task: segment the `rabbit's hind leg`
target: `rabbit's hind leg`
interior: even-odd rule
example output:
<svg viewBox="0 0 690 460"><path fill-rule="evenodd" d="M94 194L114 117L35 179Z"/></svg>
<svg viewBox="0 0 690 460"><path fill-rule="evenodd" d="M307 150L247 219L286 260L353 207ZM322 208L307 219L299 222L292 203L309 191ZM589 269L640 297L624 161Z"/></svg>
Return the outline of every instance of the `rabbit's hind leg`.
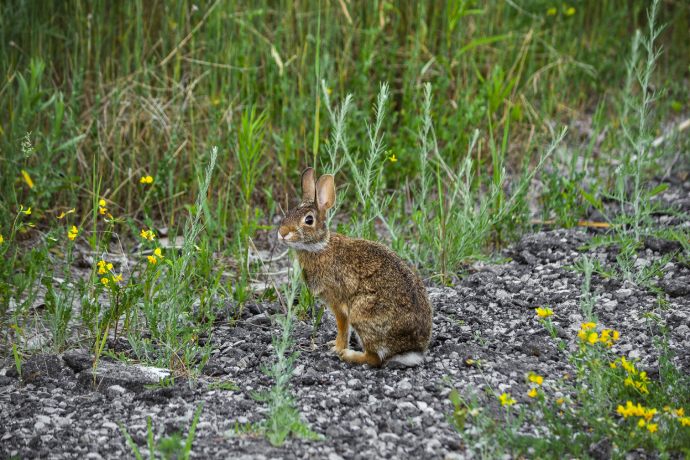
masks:
<svg viewBox="0 0 690 460"><path fill-rule="evenodd" d="M367 351L362 352L356 351L349 349L344 349L339 354L342 360L349 363L354 364L367 364L373 367L379 367L382 365L382 361L378 354Z"/></svg>

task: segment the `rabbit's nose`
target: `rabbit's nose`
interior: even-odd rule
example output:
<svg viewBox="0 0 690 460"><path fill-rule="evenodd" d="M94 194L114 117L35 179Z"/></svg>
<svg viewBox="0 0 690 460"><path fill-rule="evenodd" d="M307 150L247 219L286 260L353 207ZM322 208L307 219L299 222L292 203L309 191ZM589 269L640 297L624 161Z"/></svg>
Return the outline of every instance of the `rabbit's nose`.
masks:
<svg viewBox="0 0 690 460"><path fill-rule="evenodd" d="M280 227L277 235L279 240L284 240L285 236L289 233L289 229L288 229L285 227Z"/></svg>

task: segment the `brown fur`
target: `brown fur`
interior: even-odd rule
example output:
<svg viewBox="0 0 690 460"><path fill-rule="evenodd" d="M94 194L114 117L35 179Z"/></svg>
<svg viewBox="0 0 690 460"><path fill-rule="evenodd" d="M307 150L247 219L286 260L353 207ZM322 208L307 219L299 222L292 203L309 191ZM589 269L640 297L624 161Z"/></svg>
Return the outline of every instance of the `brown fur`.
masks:
<svg viewBox="0 0 690 460"><path fill-rule="evenodd" d="M321 176L314 189L310 186L314 178L313 170L309 169L303 173L303 202L285 216L279 230L280 237L295 248L307 284L314 294L321 297L329 306L335 316L338 330L333 349L347 362L379 366L388 359L400 353L425 351L430 340L432 309L425 288L415 271L384 245L363 239L354 239L335 233L330 233L326 225L326 212L335 202L335 190L332 176ZM348 350L349 326L356 330L365 352ZM307 215L312 216L314 223L310 226L304 221ZM315 200L308 201L310 193L315 193Z"/></svg>

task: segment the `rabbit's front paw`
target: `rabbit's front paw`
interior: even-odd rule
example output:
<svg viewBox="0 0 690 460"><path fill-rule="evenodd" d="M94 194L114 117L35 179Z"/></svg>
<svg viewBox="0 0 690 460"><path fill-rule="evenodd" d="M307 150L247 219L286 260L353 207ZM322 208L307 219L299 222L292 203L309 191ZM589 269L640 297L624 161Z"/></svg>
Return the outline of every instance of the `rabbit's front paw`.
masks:
<svg viewBox="0 0 690 460"><path fill-rule="evenodd" d="M336 339L337 340L332 340L328 342L327 343L331 351L335 352L336 354L340 355L345 348L346 347L342 344Z"/></svg>

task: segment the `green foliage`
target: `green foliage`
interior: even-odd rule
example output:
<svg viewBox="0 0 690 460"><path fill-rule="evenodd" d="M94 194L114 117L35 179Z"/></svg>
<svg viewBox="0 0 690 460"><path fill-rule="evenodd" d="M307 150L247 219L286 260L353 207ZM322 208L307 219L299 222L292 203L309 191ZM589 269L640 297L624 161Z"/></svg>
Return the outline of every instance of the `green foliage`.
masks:
<svg viewBox="0 0 690 460"><path fill-rule="evenodd" d="M285 306L285 314L277 316L277 321L281 328L280 335L273 338L273 346L276 358L272 365L263 369L264 373L274 381L272 388L264 393L254 395L259 400L268 403L268 414L266 419L262 421L258 427L259 431L264 434L270 443L276 446L282 445L290 435L308 439L320 439L319 435L311 430L303 420L289 390L289 383L294 370L294 362L297 357L297 352L289 352L293 345L292 333L294 322L293 304L297 294L301 272L295 260L289 282L286 286L284 292Z"/></svg>
<svg viewBox="0 0 690 460"><path fill-rule="evenodd" d="M196 409L186 438L182 438L181 434L176 432L171 435L155 440L152 424L151 417L147 417L147 436L148 458L152 460L154 459L169 460L178 459L189 460L196 430L196 426L203 410L203 404L199 404ZM119 424L120 430L132 451L134 457L138 460L144 459L141 451L123 424Z"/></svg>
<svg viewBox="0 0 690 460"><path fill-rule="evenodd" d="M194 303L198 295L197 283L204 285L208 278L200 278L196 261L210 258L210 254L202 251L196 244L203 230L202 215L206 205L207 195L217 158L217 148L211 151L208 164L201 180L200 191L193 212L189 217L183 236L184 242L179 254L173 254L151 266L145 272L145 293L142 308L146 329L152 333L149 339L133 332L138 328L133 328L128 336L129 342L140 359L159 364L189 375L194 375L203 367L209 356L210 350L208 345L201 345L198 340L201 333L210 327L212 317L197 317L194 322ZM218 284L207 287L212 291L206 295L209 302L213 298L213 290L218 289ZM138 314L132 320L140 321Z"/></svg>

